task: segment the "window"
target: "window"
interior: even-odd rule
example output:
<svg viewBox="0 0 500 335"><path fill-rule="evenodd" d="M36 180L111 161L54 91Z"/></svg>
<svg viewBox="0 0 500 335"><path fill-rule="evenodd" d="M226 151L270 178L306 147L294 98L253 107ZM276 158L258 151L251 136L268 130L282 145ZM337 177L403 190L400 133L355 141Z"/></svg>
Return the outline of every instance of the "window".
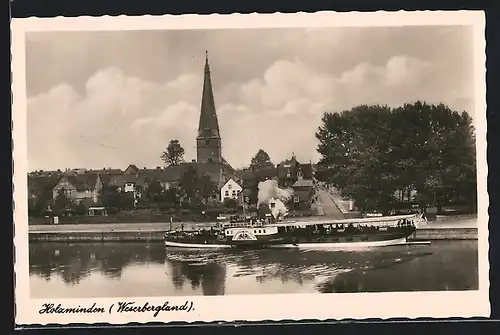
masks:
<svg viewBox="0 0 500 335"><path fill-rule="evenodd" d="M300 201L300 197L296 195L294 197L294 202L297 203Z"/></svg>
<svg viewBox="0 0 500 335"><path fill-rule="evenodd" d="M263 233L266 233L266 230L264 228Z"/></svg>
<svg viewBox="0 0 500 335"><path fill-rule="evenodd" d="M234 189L232 192L232 196L236 196L236 192Z"/></svg>
<svg viewBox="0 0 500 335"><path fill-rule="evenodd" d="M232 189L232 185L230 184L228 184L228 189L231 190Z"/></svg>
<svg viewBox="0 0 500 335"><path fill-rule="evenodd" d="M227 189L225 192L225 197L228 197L229 196L229 192Z"/></svg>
<svg viewBox="0 0 500 335"><path fill-rule="evenodd" d="M205 144L208 145L210 144L210 140L206 139L208 140L205 140Z"/></svg>

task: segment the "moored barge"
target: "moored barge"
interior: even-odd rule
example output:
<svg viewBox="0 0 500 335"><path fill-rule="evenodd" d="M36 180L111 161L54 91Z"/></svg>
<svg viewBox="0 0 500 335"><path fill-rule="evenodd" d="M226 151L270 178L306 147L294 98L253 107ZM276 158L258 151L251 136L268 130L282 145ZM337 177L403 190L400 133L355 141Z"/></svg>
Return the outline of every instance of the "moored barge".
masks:
<svg viewBox="0 0 500 335"><path fill-rule="evenodd" d="M418 214L355 219L307 221L289 221L267 224L261 222L253 223L221 223L207 229L192 231L170 231L165 233L165 245L169 247L198 248L203 249L250 248L288 248L311 249L334 249L374 247L404 244L407 240L416 230L418 223L424 219Z"/></svg>

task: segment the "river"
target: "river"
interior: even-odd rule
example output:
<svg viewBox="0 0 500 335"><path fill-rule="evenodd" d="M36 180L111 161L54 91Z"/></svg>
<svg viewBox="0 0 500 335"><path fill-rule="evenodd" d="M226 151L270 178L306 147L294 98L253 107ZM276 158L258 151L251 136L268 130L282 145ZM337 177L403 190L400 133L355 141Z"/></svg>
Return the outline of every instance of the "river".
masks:
<svg viewBox="0 0 500 335"><path fill-rule="evenodd" d="M297 250L207 251L168 249L161 243L65 243L30 243L29 251L30 263L30 293L32 298L72 298L146 296L176 296L289 293L380 292L436 290L465 290L478 289L478 266L477 241L433 241L431 245L396 246L353 251L301 251Z"/></svg>

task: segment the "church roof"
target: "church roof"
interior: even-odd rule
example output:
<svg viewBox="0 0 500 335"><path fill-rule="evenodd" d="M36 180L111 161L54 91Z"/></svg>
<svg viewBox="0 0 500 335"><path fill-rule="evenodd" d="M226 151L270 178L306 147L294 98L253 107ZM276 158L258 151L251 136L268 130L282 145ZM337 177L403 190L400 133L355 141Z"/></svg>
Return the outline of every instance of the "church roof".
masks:
<svg viewBox="0 0 500 335"><path fill-rule="evenodd" d="M198 137L220 137L219 126L217 117L216 112L215 103L213 94L211 78L210 69L207 55L206 59L204 73L204 80L201 106L199 123L198 132Z"/></svg>

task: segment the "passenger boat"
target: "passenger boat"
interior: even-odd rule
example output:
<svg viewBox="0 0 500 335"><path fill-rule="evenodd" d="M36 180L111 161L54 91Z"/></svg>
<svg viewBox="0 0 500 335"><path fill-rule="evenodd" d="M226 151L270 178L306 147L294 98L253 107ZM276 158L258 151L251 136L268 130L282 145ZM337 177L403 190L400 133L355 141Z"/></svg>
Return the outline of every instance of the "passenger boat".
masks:
<svg viewBox="0 0 500 335"><path fill-rule="evenodd" d="M203 249L246 248L301 248L305 249L332 248L350 248L387 246L407 243L407 238L415 232L418 222L426 219L418 213L409 215L377 217L355 219L305 221L289 221L270 223L260 221L256 222L220 223L212 227L193 231L169 231L165 233L165 245L171 247L198 248Z"/></svg>

